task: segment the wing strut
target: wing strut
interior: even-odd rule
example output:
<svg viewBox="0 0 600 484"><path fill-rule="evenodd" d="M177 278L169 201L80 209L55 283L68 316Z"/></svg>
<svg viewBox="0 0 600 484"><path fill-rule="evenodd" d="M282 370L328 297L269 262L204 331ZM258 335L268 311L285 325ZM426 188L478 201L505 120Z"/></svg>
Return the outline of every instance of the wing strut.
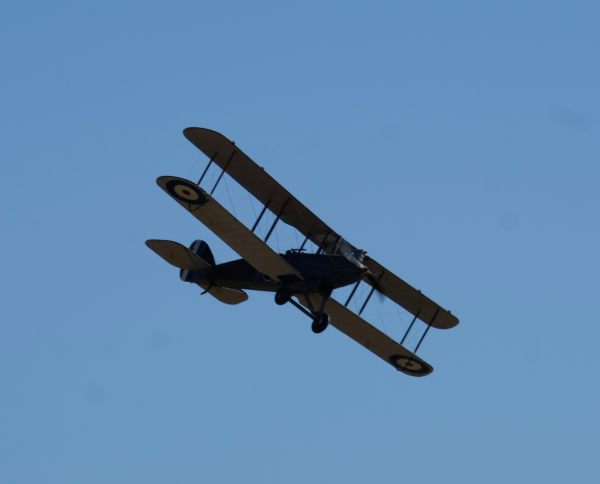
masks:
<svg viewBox="0 0 600 484"><path fill-rule="evenodd" d="M402 345L412 328L415 322L418 318L420 311L417 311L412 321L406 331L400 343Z"/></svg>
<svg viewBox="0 0 600 484"><path fill-rule="evenodd" d="M415 352L415 355L428 332L435 320L439 312L439 308L438 308L430 322L428 324L426 329L420 339L416 347L415 346L414 354Z"/></svg>
<svg viewBox="0 0 600 484"><path fill-rule="evenodd" d="M210 158L210 159L203 172L200 178L197 183L197 184L199 187L201 183L208 171L218 153L216 151Z"/></svg>
<svg viewBox="0 0 600 484"><path fill-rule="evenodd" d="M210 190L210 194L211 196L214 192L227 169L230 163L237 152L237 149L234 149L231 154L229 158L225 164L220 174L211 191Z"/></svg>
<svg viewBox="0 0 600 484"><path fill-rule="evenodd" d="M305 245L309 239L310 235L310 234L305 237L305 238L299 249L299 252L302 252L305 246Z"/></svg>
<svg viewBox="0 0 600 484"><path fill-rule="evenodd" d="M284 203L281 208L276 217L265 238L264 240L265 244L268 240L274 229L285 209L289 201L289 197Z"/></svg>
<svg viewBox="0 0 600 484"><path fill-rule="evenodd" d="M346 307L347 307L355 293L359 285L362 281L362 279L359 279L354 286L349 296L344 305Z"/></svg>
<svg viewBox="0 0 600 484"><path fill-rule="evenodd" d="M267 209L270 203L270 200L268 200L264 205L264 206L258 217L251 230L251 232L254 232Z"/></svg>
<svg viewBox="0 0 600 484"><path fill-rule="evenodd" d="M415 355L418 350L435 320L439 312L439 308L435 313L433 317L428 324L424 332L420 338L413 352ZM400 345L404 345L403 344L411 330L415 322L418 318L420 313L421 312L417 311L400 342Z"/></svg>
<svg viewBox="0 0 600 484"><path fill-rule="evenodd" d="M331 232L329 231L328 231L323 238L322 242L320 243L318 248L316 252L317 256L319 254L324 250L322 246L324 243L326 247L326 243L327 239L328 238Z"/></svg>
<svg viewBox="0 0 600 484"><path fill-rule="evenodd" d="M370 291L366 299L360 309L358 314L361 315L370 299L373 294L375 290L375 287L373 286Z"/></svg>
<svg viewBox="0 0 600 484"><path fill-rule="evenodd" d="M377 277L377 282L372 284L372 287L366 299L361 307L359 312L359 316L360 316L368 303L380 281L384 274L384 272L383 272Z"/></svg>

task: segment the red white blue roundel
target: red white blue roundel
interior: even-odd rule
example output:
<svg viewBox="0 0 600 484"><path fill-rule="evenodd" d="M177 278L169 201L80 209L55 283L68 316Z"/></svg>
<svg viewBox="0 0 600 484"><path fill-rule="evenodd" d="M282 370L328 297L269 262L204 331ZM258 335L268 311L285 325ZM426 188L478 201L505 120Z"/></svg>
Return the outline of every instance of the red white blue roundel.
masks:
<svg viewBox="0 0 600 484"><path fill-rule="evenodd" d="M198 186L184 180L171 180L166 185L166 189L174 198L183 203L194 205L202 205L208 201L204 194Z"/></svg>
<svg viewBox="0 0 600 484"><path fill-rule="evenodd" d="M415 376L423 375L427 374L431 371L418 361L413 358L405 356L399 355L393 355L388 359L392 365L396 367L396 369Z"/></svg>

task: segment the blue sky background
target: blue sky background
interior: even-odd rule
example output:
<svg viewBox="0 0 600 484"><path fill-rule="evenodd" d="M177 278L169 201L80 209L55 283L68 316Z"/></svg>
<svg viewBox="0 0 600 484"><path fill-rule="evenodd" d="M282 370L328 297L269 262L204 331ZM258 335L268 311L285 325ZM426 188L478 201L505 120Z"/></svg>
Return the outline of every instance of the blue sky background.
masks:
<svg viewBox="0 0 600 484"><path fill-rule="evenodd" d="M597 483L600 476L598 318L599 227L600 9L597 2L184 2L6 2L0 9L2 184L0 203L2 269L0 277L0 483L173 483L228 482ZM455 331L432 331L419 353L436 368L428 379L406 378L334 329L313 336L306 318L290 307L275 307L270 294L251 294L250 301L232 309L200 295L199 289L178 281L177 272L144 247L145 238L206 239L220 262L232 256L225 246L156 187L154 179L163 173L196 179L205 164L204 156L180 135L183 127L196 125L224 132L337 231L462 318ZM401 335L408 318L390 319L391 303L380 308L387 331Z"/></svg>

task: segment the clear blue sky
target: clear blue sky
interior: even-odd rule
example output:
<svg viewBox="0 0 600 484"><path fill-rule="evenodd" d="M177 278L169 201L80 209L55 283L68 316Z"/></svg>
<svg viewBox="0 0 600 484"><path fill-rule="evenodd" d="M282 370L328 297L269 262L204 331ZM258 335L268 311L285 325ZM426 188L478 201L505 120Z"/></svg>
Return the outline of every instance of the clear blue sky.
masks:
<svg viewBox="0 0 600 484"><path fill-rule="evenodd" d="M600 137L600 8L597 2L476 1L380 2L79 2L6 2L0 9L2 184L0 203L2 269L0 273L0 480L2 484L407 482L412 483L597 483L600 477L598 318ZM158 189L153 180L163 174L197 178L206 160L181 134L182 128L196 125L224 132L340 233L462 318L455 331L433 331L419 353L436 368L430 378L406 378L333 329L315 337L306 319L291 307L276 308L270 295L257 294L238 308L223 306L178 280L177 272L144 247L145 238L207 239L220 262L232 255L215 237ZM387 319L385 328L400 335L407 319Z"/></svg>

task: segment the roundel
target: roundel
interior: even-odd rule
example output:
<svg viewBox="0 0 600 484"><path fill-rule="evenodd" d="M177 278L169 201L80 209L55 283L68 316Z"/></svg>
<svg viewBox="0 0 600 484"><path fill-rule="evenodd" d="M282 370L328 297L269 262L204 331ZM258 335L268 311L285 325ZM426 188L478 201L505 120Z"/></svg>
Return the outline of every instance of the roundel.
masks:
<svg viewBox="0 0 600 484"><path fill-rule="evenodd" d="M388 359L392 365L396 367L396 369L412 375L419 376L428 374L430 372L429 368L428 368L419 361L409 357L400 355L393 355Z"/></svg>
<svg viewBox="0 0 600 484"><path fill-rule="evenodd" d="M184 180L179 180L170 180L166 185L166 189L170 195L182 203L198 205L202 205L208 201L206 197L199 187L191 183Z"/></svg>

